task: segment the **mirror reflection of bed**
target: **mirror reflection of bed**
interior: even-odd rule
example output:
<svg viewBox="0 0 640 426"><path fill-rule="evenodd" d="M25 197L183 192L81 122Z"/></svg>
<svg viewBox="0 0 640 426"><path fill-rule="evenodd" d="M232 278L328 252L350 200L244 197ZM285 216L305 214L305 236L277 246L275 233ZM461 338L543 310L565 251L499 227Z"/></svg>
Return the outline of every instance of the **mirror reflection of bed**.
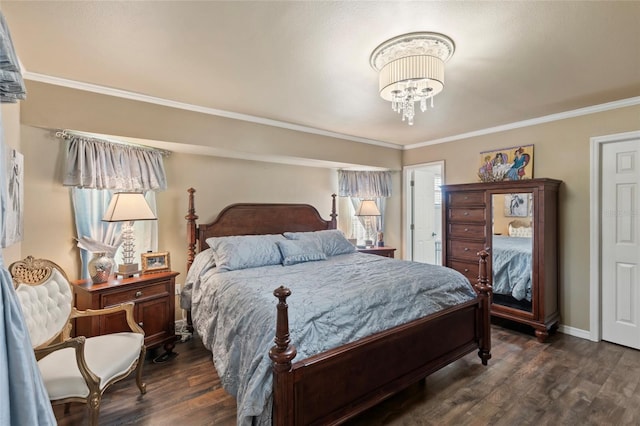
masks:
<svg viewBox="0 0 640 426"><path fill-rule="evenodd" d="M492 242L493 303L528 312L532 312L532 252L533 244L532 240L533 230L533 198L532 193L518 193L514 194L492 194L492 227L493 231Z"/></svg>

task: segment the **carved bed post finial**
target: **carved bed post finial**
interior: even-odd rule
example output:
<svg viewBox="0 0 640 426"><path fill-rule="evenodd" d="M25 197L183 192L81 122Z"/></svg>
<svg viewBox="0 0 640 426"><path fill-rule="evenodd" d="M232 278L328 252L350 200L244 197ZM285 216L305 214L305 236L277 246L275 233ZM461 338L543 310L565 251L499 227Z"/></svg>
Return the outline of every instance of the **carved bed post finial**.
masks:
<svg viewBox="0 0 640 426"><path fill-rule="evenodd" d="M336 193L332 194L332 211L330 215L331 219L331 221L332 229L337 229L337 225L336 200Z"/></svg>
<svg viewBox="0 0 640 426"><path fill-rule="evenodd" d="M195 255L196 237L197 230L196 221L199 217L195 214L194 193L197 191L193 188L190 188L186 191L189 193L188 206L188 214L184 217L187 221L187 241L188 245L187 252L187 270L188 272L194 260Z"/></svg>
<svg viewBox="0 0 640 426"><path fill-rule="evenodd" d="M269 356L272 361L272 366L274 382L273 419L273 424L278 425L294 425L293 410L293 383L292 362L297 352L295 347L290 344L287 297L291 296L291 291L287 288L281 286L273 292L279 301L277 305L276 334L274 341L275 345L270 349Z"/></svg>
<svg viewBox="0 0 640 426"><path fill-rule="evenodd" d="M480 341L480 346L478 354L482 361L482 365L487 365L488 360L491 358L491 344L490 321L490 304L492 289L492 287L489 281L487 269L487 257L489 256L488 249L484 249L476 254L480 257L479 262L479 272L478 281L475 287L478 292L481 305L481 317L482 329L486 331L482 335Z"/></svg>

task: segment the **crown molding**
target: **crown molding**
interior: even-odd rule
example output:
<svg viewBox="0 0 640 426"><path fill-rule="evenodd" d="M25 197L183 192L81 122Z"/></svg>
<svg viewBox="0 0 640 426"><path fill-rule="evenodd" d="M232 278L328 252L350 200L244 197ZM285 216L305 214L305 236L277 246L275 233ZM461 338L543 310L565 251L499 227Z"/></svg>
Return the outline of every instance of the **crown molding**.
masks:
<svg viewBox="0 0 640 426"><path fill-rule="evenodd" d="M526 120L512 123L447 137L404 146L404 150L408 150L474 137L497 133L515 129L537 125L591 114L621 108L638 105L640 104L640 96L582 108Z"/></svg>
<svg viewBox="0 0 640 426"><path fill-rule="evenodd" d="M401 145L343 134L323 130L305 126L260 117L190 104L151 96L103 86L26 71L22 74L24 79L80 90L126 99L190 111L237 120L286 129L306 133L352 141L372 145L400 150L404 149Z"/></svg>

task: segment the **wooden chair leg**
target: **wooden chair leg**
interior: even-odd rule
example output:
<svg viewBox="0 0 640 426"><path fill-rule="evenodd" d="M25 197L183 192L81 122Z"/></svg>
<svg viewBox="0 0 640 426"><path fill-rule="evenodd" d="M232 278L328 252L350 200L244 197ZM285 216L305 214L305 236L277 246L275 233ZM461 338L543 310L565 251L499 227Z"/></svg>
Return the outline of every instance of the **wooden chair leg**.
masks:
<svg viewBox="0 0 640 426"><path fill-rule="evenodd" d="M101 402L101 396L98 392L98 394L91 395L88 401L88 405L89 423L90 426L98 426L98 422L100 406Z"/></svg>
<svg viewBox="0 0 640 426"><path fill-rule="evenodd" d="M136 370L136 381L137 385L140 390L141 394L145 394L146 392L146 385L142 380L142 375L144 362L146 351L146 347L143 347L140 354L138 361L138 364Z"/></svg>

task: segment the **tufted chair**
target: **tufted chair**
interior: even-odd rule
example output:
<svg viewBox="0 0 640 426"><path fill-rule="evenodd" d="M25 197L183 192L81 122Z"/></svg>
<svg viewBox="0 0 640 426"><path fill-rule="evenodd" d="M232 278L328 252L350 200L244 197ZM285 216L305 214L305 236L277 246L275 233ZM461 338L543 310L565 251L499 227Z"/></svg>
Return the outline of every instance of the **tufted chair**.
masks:
<svg viewBox="0 0 640 426"><path fill-rule="evenodd" d="M136 383L142 394L146 393L146 386L142 381L142 369L146 349L144 345L144 332L135 322L133 316L133 302L99 310L78 311L73 305L73 295L72 288L63 270L55 262L30 256L25 259L11 264L9 268L22 309L43 380L52 404L65 404L65 414L71 402L82 402L88 404L89 425L97 425L102 394L108 386L128 376L132 371L137 370ZM70 338L71 319L97 315L113 314L124 310L131 332L116 333L88 338L81 336Z"/></svg>

